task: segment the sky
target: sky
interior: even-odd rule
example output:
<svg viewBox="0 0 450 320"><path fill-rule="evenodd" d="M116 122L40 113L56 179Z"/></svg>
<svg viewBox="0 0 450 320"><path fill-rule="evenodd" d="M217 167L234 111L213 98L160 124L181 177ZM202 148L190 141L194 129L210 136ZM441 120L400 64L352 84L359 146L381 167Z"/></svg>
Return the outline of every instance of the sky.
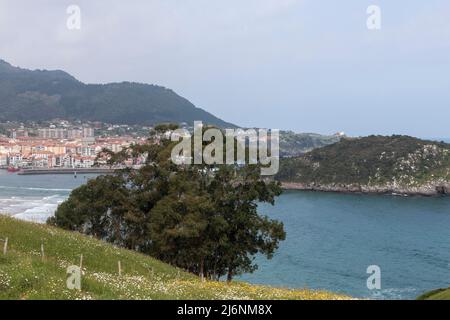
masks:
<svg viewBox="0 0 450 320"><path fill-rule="evenodd" d="M406 134L422 137L450 137L450 0L206 0L34 0L0 0L0 58L20 67L34 69L63 69L85 83L101 83L131 81L161 85L172 89L198 106L225 120L244 127L261 127L328 134L343 131L350 135L387 134ZM367 27L367 7L377 5L381 13L380 29L372 30ZM72 16L65 11L72 4L80 8L80 29L68 29L66 20Z"/></svg>

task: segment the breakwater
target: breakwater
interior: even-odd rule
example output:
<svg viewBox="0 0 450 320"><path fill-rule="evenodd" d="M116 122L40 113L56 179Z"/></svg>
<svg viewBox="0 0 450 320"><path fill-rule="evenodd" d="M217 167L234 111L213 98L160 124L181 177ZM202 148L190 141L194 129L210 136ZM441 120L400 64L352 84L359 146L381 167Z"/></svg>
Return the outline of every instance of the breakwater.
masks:
<svg viewBox="0 0 450 320"><path fill-rule="evenodd" d="M113 173L116 169L102 168L58 168L56 169L25 169L19 172L18 171L18 175L35 175L58 174L70 174L74 175L79 174L109 174Z"/></svg>

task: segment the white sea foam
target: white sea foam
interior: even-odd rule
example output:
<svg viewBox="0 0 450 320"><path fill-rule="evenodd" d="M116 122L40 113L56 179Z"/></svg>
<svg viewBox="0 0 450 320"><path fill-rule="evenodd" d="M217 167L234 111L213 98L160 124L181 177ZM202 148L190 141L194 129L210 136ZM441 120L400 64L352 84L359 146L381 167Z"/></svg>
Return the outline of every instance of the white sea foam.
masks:
<svg viewBox="0 0 450 320"><path fill-rule="evenodd" d="M0 189L19 190L23 190L42 191L54 191L59 192L57 191L69 192L73 190L71 189L65 189L51 188L47 188L29 187L18 187L4 186L0 186Z"/></svg>
<svg viewBox="0 0 450 320"><path fill-rule="evenodd" d="M43 223L50 217L54 215L58 205L63 201L68 198L72 190L87 182L90 177L94 177L97 175L89 175L75 179L70 175L38 175L22 176L15 174L9 174L4 170L0 170L0 214L6 214L20 219Z"/></svg>
<svg viewBox="0 0 450 320"><path fill-rule="evenodd" d="M45 223L49 217L53 216L56 210L58 205L66 199L66 196L58 195L50 195L52 196L40 197L18 197L0 198L0 211L2 214L6 214L22 220L30 221L40 223Z"/></svg>
<svg viewBox="0 0 450 320"><path fill-rule="evenodd" d="M379 299L386 300L384 299L393 300L403 299L405 296L405 294L411 294L415 296L419 296L419 292L416 288L410 287L406 287L404 288L388 288L374 291L368 298L375 299Z"/></svg>

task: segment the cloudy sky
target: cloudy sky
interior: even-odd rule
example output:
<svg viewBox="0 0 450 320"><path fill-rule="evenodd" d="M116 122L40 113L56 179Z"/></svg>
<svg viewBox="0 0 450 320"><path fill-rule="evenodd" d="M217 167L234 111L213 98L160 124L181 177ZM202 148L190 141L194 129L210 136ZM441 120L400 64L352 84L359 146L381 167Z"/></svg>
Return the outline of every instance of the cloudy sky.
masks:
<svg viewBox="0 0 450 320"><path fill-rule="evenodd" d="M63 69L86 83L102 83L128 80L162 85L171 88L197 105L228 121L244 126L290 129L301 132L333 133L340 130L352 135L403 133L424 137L450 137L450 1L446 0L222 0L67 0L0 0L0 58L18 66L35 69ZM67 6L75 4L81 8L81 30L67 29ZM369 16L366 11L371 4L381 8L381 30L368 30L366 23Z"/></svg>

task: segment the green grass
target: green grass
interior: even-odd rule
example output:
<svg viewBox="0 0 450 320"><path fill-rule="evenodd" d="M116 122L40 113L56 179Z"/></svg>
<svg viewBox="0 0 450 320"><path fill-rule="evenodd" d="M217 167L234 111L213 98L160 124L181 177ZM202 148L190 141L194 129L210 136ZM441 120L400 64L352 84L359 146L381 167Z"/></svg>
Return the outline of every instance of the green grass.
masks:
<svg viewBox="0 0 450 320"><path fill-rule="evenodd" d="M437 289L426 293L422 295L417 298L419 300L450 300L450 288L446 289Z"/></svg>
<svg viewBox="0 0 450 320"><path fill-rule="evenodd" d="M347 297L323 291L283 289L252 285L240 282L227 283L210 281L203 282L197 277L148 256L113 246L109 244L83 235L62 230L57 228L20 221L0 215L0 239L9 238L8 253L3 256L3 242L0 242L0 299L347 299ZM66 284L67 277L66 270L69 265L79 265L81 254L83 257L82 290L68 290ZM122 264L122 276L118 274L118 261ZM41 244L44 244L44 259L41 254Z"/></svg>

